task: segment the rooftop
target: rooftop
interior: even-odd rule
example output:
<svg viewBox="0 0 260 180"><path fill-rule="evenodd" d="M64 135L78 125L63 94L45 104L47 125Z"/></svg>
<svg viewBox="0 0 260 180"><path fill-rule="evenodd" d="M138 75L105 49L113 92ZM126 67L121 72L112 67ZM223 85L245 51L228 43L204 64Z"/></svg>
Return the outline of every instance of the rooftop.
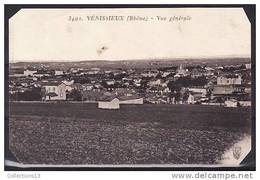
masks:
<svg viewBox="0 0 260 180"><path fill-rule="evenodd" d="M52 81L50 82L42 82L41 85L44 86L57 86L63 83L59 81Z"/></svg>

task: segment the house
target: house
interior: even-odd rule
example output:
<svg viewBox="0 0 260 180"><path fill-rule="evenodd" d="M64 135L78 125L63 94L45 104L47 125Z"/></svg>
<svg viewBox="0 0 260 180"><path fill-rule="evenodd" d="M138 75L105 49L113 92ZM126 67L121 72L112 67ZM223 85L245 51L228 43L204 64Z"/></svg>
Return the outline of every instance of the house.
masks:
<svg viewBox="0 0 260 180"><path fill-rule="evenodd" d="M99 71L95 70L90 70L86 72L85 73L85 74L90 75L95 75L99 73Z"/></svg>
<svg viewBox="0 0 260 180"><path fill-rule="evenodd" d="M98 108L103 109L119 109L120 107L119 103L119 99L113 96L105 96L101 98L98 103Z"/></svg>
<svg viewBox="0 0 260 180"><path fill-rule="evenodd" d="M43 87L45 91L45 95L44 99L47 100L66 100L66 85L64 83L58 82L49 82L45 83L42 87Z"/></svg>
<svg viewBox="0 0 260 180"><path fill-rule="evenodd" d="M189 87L188 89L190 92L202 94L200 95L205 96L207 93L207 89L206 88L198 87Z"/></svg>
<svg viewBox="0 0 260 180"><path fill-rule="evenodd" d="M79 91L83 90L83 88L82 84L78 83L75 83L69 86L67 86L66 90L68 91L72 91L70 90L75 89Z"/></svg>
<svg viewBox="0 0 260 180"><path fill-rule="evenodd" d="M251 94L251 87L249 86L247 87L245 87L244 92L250 94Z"/></svg>
<svg viewBox="0 0 260 180"><path fill-rule="evenodd" d="M97 82L93 84L93 91L101 91L102 87L100 83Z"/></svg>
<svg viewBox="0 0 260 180"><path fill-rule="evenodd" d="M107 74L111 73L112 71L109 70L105 70L104 73Z"/></svg>
<svg viewBox="0 0 260 180"><path fill-rule="evenodd" d="M160 76L165 77L166 77L170 75L172 72L165 71L161 73L163 74Z"/></svg>
<svg viewBox="0 0 260 180"><path fill-rule="evenodd" d="M242 79L240 75L231 75L233 74L229 75L219 76L217 79L217 85L241 85L242 81Z"/></svg>
<svg viewBox="0 0 260 180"><path fill-rule="evenodd" d="M38 78L50 76L48 73L41 72L37 72L33 74L34 77L38 77Z"/></svg>
<svg viewBox="0 0 260 180"><path fill-rule="evenodd" d="M210 67L205 67L204 69L207 71L212 71L210 72L214 71L214 69Z"/></svg>
<svg viewBox="0 0 260 180"><path fill-rule="evenodd" d="M38 72L33 70L28 70L28 69L24 71L24 76L34 76L32 75Z"/></svg>
<svg viewBox="0 0 260 180"><path fill-rule="evenodd" d="M191 73L189 71L183 68L182 63L179 68L178 67L177 72L175 76L173 77L181 77L189 75Z"/></svg>
<svg viewBox="0 0 260 180"><path fill-rule="evenodd" d="M251 69L251 63L247 63L249 64L245 64L246 69Z"/></svg>
<svg viewBox="0 0 260 180"><path fill-rule="evenodd" d="M94 67L92 68L91 69L91 70L96 71L100 71L100 68Z"/></svg>
<svg viewBox="0 0 260 180"><path fill-rule="evenodd" d="M251 107L251 101L240 101L238 102L240 106L245 107Z"/></svg>
<svg viewBox="0 0 260 180"><path fill-rule="evenodd" d="M233 99L228 99L230 100L227 100L224 102L224 106L227 107L237 107L238 104L237 100Z"/></svg>
<svg viewBox="0 0 260 180"><path fill-rule="evenodd" d="M216 96L221 95L232 95L232 94L234 91L234 87L230 85L229 86L223 85L217 85L219 86L214 86L212 93L212 94Z"/></svg>
<svg viewBox="0 0 260 180"><path fill-rule="evenodd" d="M76 89L76 86L74 86L74 80L69 81L65 80L61 82L66 85L66 91L69 92L73 90L74 89Z"/></svg>
<svg viewBox="0 0 260 180"><path fill-rule="evenodd" d="M194 104L195 102L194 96L191 94L189 94L189 96L187 100L187 104Z"/></svg>
<svg viewBox="0 0 260 180"><path fill-rule="evenodd" d="M129 96L122 96L118 97L119 101L119 104L143 104L143 98L137 95L133 95Z"/></svg>
<svg viewBox="0 0 260 180"><path fill-rule="evenodd" d="M66 85L66 92L70 92L74 89L76 89L73 85L69 86Z"/></svg>
<svg viewBox="0 0 260 180"><path fill-rule="evenodd" d="M167 90L169 89L159 86L157 87L151 87L146 89L146 92L149 93L163 94L165 91L167 94Z"/></svg>
<svg viewBox="0 0 260 180"><path fill-rule="evenodd" d="M136 84L141 85L141 83L142 79L140 78L135 78L137 79L133 79L134 84L135 84L138 85Z"/></svg>
<svg viewBox="0 0 260 180"><path fill-rule="evenodd" d="M207 89L202 87L189 87L188 89L190 93L191 93L193 97L193 101L200 102L201 100L205 100L206 99Z"/></svg>
<svg viewBox="0 0 260 180"><path fill-rule="evenodd" d="M69 80L65 80L63 81L62 81L66 86L70 86L71 85L74 83L74 80L68 81Z"/></svg>
<svg viewBox="0 0 260 180"><path fill-rule="evenodd" d="M89 91L93 89L94 87L95 86L89 83L86 83L82 85L83 90L85 90Z"/></svg>
<svg viewBox="0 0 260 180"><path fill-rule="evenodd" d="M152 71L143 71L145 72L141 73L141 76L146 77L156 77L157 76L159 72L155 70L150 70Z"/></svg>
<svg viewBox="0 0 260 180"><path fill-rule="evenodd" d="M160 79L155 79L157 80L152 80L148 82L148 86L160 86L162 82L162 80Z"/></svg>
<svg viewBox="0 0 260 180"><path fill-rule="evenodd" d="M164 89L163 88L163 93L170 93L172 91L167 87L163 87Z"/></svg>
<svg viewBox="0 0 260 180"><path fill-rule="evenodd" d="M201 70L200 70L196 68L195 68L191 70L191 76L195 78L198 77L202 76L204 72L202 74Z"/></svg>
<svg viewBox="0 0 260 180"><path fill-rule="evenodd" d="M78 73L79 71L79 69L73 68L71 68L70 71L72 73Z"/></svg>
<svg viewBox="0 0 260 180"><path fill-rule="evenodd" d="M106 80L106 84L109 86L114 85L115 84L115 80Z"/></svg>
<svg viewBox="0 0 260 180"><path fill-rule="evenodd" d="M55 70L55 74L56 76L61 75L65 74L64 73L63 71L59 70Z"/></svg>

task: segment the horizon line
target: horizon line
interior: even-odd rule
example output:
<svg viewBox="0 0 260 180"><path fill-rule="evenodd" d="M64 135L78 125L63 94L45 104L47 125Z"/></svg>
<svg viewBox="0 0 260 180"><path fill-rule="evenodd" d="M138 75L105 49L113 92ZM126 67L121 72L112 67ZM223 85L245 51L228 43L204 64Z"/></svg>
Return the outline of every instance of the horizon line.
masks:
<svg viewBox="0 0 260 180"><path fill-rule="evenodd" d="M251 55L228 55L224 56L211 56L205 57L207 56L193 57L185 57L167 58L150 58L144 59L146 58L134 59L92 59L86 60L88 59L82 60L29 60L31 61L25 60L9 61L9 63L41 63L62 62L88 62L99 61L114 62L119 61L117 62L124 61L173 61L190 59L191 60L196 60L203 59L201 60L210 59L217 59L236 58L242 58L251 59Z"/></svg>

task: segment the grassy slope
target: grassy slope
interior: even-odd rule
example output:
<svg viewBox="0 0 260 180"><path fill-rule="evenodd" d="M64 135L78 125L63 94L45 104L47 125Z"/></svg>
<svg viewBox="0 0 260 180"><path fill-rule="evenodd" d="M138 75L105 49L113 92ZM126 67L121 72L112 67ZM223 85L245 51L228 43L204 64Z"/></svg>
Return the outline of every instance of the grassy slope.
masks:
<svg viewBox="0 0 260 180"><path fill-rule="evenodd" d="M250 130L250 108L229 108L209 106L201 106L191 105L187 106L179 105L130 105L122 106L120 110L105 110L97 109L97 104L65 103L58 104L26 103L13 103L10 107L10 145L11 149L20 161L26 163L67 164L187 164L191 163L202 164L210 164L215 163L221 156L223 152Z"/></svg>

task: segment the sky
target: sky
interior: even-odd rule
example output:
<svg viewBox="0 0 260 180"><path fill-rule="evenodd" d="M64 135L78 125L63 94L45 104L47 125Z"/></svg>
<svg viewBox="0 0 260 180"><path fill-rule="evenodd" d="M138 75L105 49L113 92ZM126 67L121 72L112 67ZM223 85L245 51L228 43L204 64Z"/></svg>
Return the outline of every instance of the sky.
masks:
<svg viewBox="0 0 260 180"><path fill-rule="evenodd" d="M22 9L9 20L9 62L53 61L71 61L94 60L124 60L147 59L161 59L213 57L250 57L251 48L250 31L250 23L245 14L242 8L164 8L142 9L129 8L125 9ZM106 21L90 21L86 19L92 15L97 16L124 16L125 19L129 16L135 16L148 17L149 21ZM169 19L174 16L179 17L189 17L190 20L184 21L175 21L169 22ZM69 16L74 17L80 17L84 20L75 22L69 21ZM166 17L166 21L158 21L156 16Z"/></svg>

